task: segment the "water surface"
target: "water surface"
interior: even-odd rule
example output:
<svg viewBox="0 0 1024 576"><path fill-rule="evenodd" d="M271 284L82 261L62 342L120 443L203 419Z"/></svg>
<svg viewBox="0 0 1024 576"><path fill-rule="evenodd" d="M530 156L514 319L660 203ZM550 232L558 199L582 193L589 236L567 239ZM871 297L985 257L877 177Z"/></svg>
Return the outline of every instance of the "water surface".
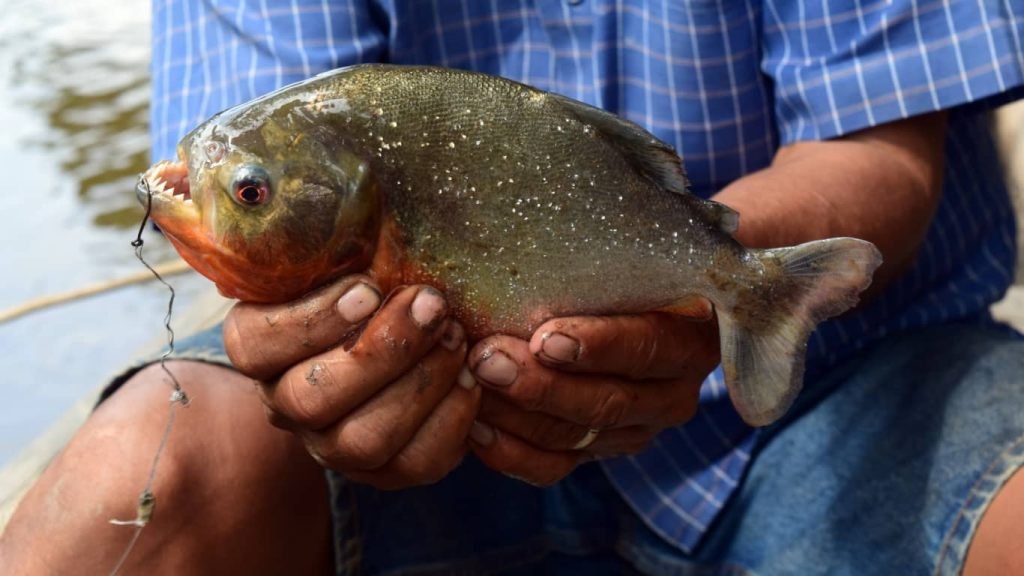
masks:
<svg viewBox="0 0 1024 576"><path fill-rule="evenodd" d="M4 209L0 237L0 309L12 307L34 296L63 291L142 270L129 245L142 214L132 194L136 177L148 163L149 35L149 6L137 0L76 0L70 3L41 0L7 0L0 5L0 169L4 176L0 194ZM163 286L152 283L78 303L62 306L0 326L0 367L3 371L0 407L0 466L109 375L133 358L141 346L159 336L167 295ZM175 254L158 235L149 232L145 249L150 262L166 261ZM204 279L175 278L184 307L207 285Z"/></svg>

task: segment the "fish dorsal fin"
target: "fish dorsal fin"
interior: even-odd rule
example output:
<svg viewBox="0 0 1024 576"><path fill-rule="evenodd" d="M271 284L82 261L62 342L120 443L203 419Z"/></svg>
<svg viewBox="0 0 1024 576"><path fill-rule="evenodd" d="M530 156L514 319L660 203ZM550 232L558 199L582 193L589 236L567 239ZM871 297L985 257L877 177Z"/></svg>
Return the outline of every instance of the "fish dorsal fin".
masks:
<svg viewBox="0 0 1024 576"><path fill-rule="evenodd" d="M688 193L688 183L682 161L674 149L641 127L609 112L557 94L550 93L546 95L572 113L577 119L604 134L630 164L661 188L687 197L698 212L724 232L733 236L738 226L738 213L724 205L716 202L703 200Z"/></svg>
<svg viewBox="0 0 1024 576"><path fill-rule="evenodd" d="M688 194L688 184L681 160L675 150L641 127L625 120L609 112L557 94L547 93L549 97L576 116L578 120L593 127L606 136L628 162L659 186L674 193Z"/></svg>

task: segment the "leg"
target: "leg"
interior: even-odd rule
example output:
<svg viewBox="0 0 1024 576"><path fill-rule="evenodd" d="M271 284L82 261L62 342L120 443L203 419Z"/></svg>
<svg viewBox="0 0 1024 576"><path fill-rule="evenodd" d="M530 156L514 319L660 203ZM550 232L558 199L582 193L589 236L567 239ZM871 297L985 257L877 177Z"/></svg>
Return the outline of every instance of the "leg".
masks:
<svg viewBox="0 0 1024 576"><path fill-rule="evenodd" d="M878 347L841 377L842 385L771 438L755 462L737 502L746 509L744 517L729 515L727 534L746 544L738 546L722 540L730 555L766 574L781 573L796 565L801 573L855 574L874 573L913 574L961 574L969 544L976 535L984 546L984 534L979 533L980 519L987 508L994 529L1012 512L1015 482L1005 482L1024 462L1024 413L1019 409L1024 398L1024 342L1002 331L964 325L936 328L910 334ZM780 535L773 543L758 535L767 533ZM775 495L772 503L758 496L758 492ZM1013 529L995 536L1013 539ZM992 506L998 497L1004 507Z"/></svg>
<svg viewBox="0 0 1024 576"><path fill-rule="evenodd" d="M1020 408L1024 401L1024 341L1002 330L965 324L934 328L895 337L812 383L784 424L763 431L760 448L754 452L747 476L695 553L688 559L665 544L644 547L643 553L655 549L672 561L664 572L714 568L761 574L900 575L1007 574L1020 572L1021 547L1018 526L1024 507L1024 411Z"/></svg>
<svg viewBox="0 0 1024 576"><path fill-rule="evenodd" d="M326 573L330 565L330 525L326 484L321 470L291 434L269 427L250 380L228 369L207 364L180 361L167 364L193 399L189 406L178 409L174 427L159 464L153 490L157 499L156 510L125 565L122 573L222 574ZM29 574L58 573L109 573L126 546L134 528L109 525L109 518L134 519L136 499L143 486L166 421L169 387L158 366L150 366L133 377L94 413L60 456L49 466L18 508L0 543L0 561L6 573Z"/></svg>

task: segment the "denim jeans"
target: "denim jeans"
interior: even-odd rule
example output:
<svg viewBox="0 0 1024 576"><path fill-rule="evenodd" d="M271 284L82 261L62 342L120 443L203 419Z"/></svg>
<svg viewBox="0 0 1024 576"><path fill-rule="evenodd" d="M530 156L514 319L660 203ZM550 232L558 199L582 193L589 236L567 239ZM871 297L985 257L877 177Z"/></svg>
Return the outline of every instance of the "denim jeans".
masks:
<svg viewBox="0 0 1024 576"><path fill-rule="evenodd" d="M334 516L336 566L339 574L624 574L901 574L958 574L982 514L1006 480L1024 464L1024 340L1005 327L966 325L936 327L893 337L823 375L810 379L793 409L781 422L761 431L743 483L692 554L686 554L651 531L611 487L598 462L583 465L557 485L541 489L492 472L471 457L439 484L396 492L380 492L328 472ZM182 342L177 357L227 364L218 328ZM115 380L112 390L135 370Z"/></svg>

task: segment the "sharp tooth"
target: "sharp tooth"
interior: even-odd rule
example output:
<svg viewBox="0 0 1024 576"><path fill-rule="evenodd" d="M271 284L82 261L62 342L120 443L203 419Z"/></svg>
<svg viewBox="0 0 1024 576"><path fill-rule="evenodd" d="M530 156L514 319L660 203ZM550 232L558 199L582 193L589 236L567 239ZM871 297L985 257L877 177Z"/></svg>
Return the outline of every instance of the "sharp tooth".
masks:
<svg viewBox="0 0 1024 576"><path fill-rule="evenodd" d="M191 198L189 198L184 200L184 204L188 206L194 205L193 204L193 202Z"/></svg>
<svg viewBox="0 0 1024 576"><path fill-rule="evenodd" d="M166 195L170 194L167 188L167 183L163 181L160 177L157 177L153 184L154 188L154 193Z"/></svg>

